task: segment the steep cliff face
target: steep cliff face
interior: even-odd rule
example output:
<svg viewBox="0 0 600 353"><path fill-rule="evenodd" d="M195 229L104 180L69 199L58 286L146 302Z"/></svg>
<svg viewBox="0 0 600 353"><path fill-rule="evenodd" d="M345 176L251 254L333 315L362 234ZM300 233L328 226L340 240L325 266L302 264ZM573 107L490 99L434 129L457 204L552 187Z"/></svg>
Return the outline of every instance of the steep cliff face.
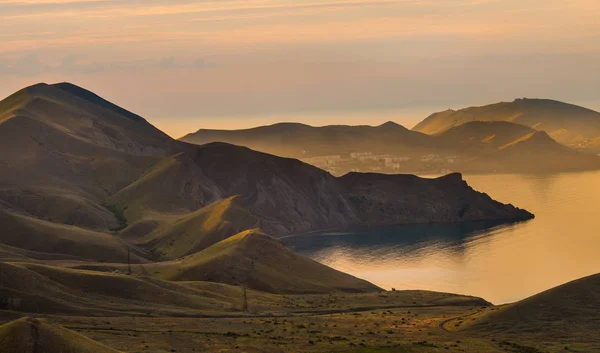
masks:
<svg viewBox="0 0 600 353"><path fill-rule="evenodd" d="M419 222L449 222L483 220L524 220L532 218L533 214L510 205L506 205L495 201L486 194L475 191L463 180L461 175L456 173L435 179L425 179L410 175L387 175L356 173L350 173L339 180L349 199L363 224L375 223L392 224Z"/></svg>
<svg viewBox="0 0 600 353"><path fill-rule="evenodd" d="M289 233L334 226L344 226L352 223L357 219L354 211L343 193L339 188L336 178L324 171L294 159L282 158L254 151L247 148L220 143L215 143L198 147L195 161L210 178L228 195L241 195L245 203L254 214L268 222L273 221L284 225L282 231Z"/></svg>
<svg viewBox="0 0 600 353"><path fill-rule="evenodd" d="M225 198L201 207L197 210L165 221L155 229L137 240L139 244L152 249L161 259L171 259L194 253L246 229L259 228L277 237L329 228L342 228L350 226L434 222L454 222L480 220L494 220L517 221L530 219L534 215L510 205L504 205L469 187L460 174L453 174L435 179L420 178L413 175L392 175L353 173L336 178L318 169L295 160L258 153L242 147L223 144L210 144L199 148L195 162L206 178L213 181L215 187ZM186 182L186 178L174 178L169 187L180 190ZM160 188L144 191L145 199L152 200L152 195L161 193ZM156 217L155 213L151 212L146 217Z"/></svg>

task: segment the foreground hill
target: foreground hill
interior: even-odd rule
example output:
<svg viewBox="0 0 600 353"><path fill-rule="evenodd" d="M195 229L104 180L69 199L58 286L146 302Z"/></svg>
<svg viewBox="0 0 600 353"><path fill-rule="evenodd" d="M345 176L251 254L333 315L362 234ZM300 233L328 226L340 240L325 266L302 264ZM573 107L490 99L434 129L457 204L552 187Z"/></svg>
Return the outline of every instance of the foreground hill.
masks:
<svg viewBox="0 0 600 353"><path fill-rule="evenodd" d="M528 126L540 131L545 131L555 140L570 147L588 149L596 153L600 153L600 113L589 109L557 101L545 99L517 99L512 102L505 102L479 107L472 107L459 110L449 110L433 114L415 126L413 130L429 134L436 134L447 130L455 126L472 121L506 121Z"/></svg>
<svg viewBox="0 0 600 353"><path fill-rule="evenodd" d="M146 262L145 254L137 249L131 247L112 235L36 218L8 207L0 201L0 223L3 227L0 231L0 241L5 245L19 249L26 249L37 254L32 256L39 258L56 258L89 259L96 261L119 262L126 262L129 256L131 262L135 263ZM15 249L6 249L12 253Z"/></svg>
<svg viewBox="0 0 600 353"><path fill-rule="evenodd" d="M241 289L222 284L203 282L194 282L193 288L186 287L187 283L176 283L149 277L135 276L117 272L107 272L109 267L104 267L100 264L89 264L79 263L76 267L100 269L104 271L95 271L66 268L43 264L22 262L14 263L0 263L0 270L2 274L0 281L0 306L5 310L22 312L85 316L109 316L124 315L139 316L152 314L161 315L198 315L214 312L224 312L240 309ZM252 291L251 296L260 297L263 302L270 298L265 294L259 294Z"/></svg>
<svg viewBox="0 0 600 353"><path fill-rule="evenodd" d="M229 237L203 250L176 260L131 266L132 272L170 281L203 281L223 283L233 285L246 285L252 289L269 293L319 294L344 292L349 293L366 293L382 290L373 284L330 268L294 252L283 245L280 241L265 234L259 230L251 229ZM73 264L70 267L103 271L127 271L127 265L109 264L90 264Z"/></svg>
<svg viewBox="0 0 600 353"><path fill-rule="evenodd" d="M262 220L251 212L240 196L234 196L213 203L205 207L175 219L164 222L138 242L145 244L145 247L151 249L158 258L174 259L198 252L232 235L248 229L261 228L270 228L263 226Z"/></svg>
<svg viewBox="0 0 600 353"><path fill-rule="evenodd" d="M450 170L473 173L507 172L511 173L554 172L600 169L600 157L577 152L558 143L547 134L527 126L507 121L466 121L428 135L415 131L410 131L394 123L387 123L377 127L361 126L334 126L316 127L288 123L243 130L202 130L185 136L181 140L198 144L220 141L236 144L287 157L301 158L306 162L340 175L353 171L394 173L403 172L436 173Z"/></svg>
<svg viewBox="0 0 600 353"><path fill-rule="evenodd" d="M400 351L415 352L455 351L470 352L598 352L600 340L597 334L596 299L596 285L582 278L582 285L546 301L553 303L535 302L528 304L525 313L501 327L493 327L493 331L471 329L470 321L477 324L481 314L502 313L503 307L495 307L480 298L423 291L384 291L362 294L337 293L321 295L278 295L247 291L250 314L243 310L243 288L207 282L170 282L134 275L65 269L45 265L0 263L10 285L16 285L8 302L2 291L0 303L11 311L0 310L0 321L9 323L0 327L0 342L4 352L23 352L21 342L60 342L57 352L86 351L83 346L72 347L81 340L65 332L57 336L69 338L67 343L48 333L49 340L37 340L29 335L28 326L13 320L29 310L36 310L64 327L123 351L174 351L181 352L226 350L233 346L240 351L265 352L396 352ZM56 288L73 294L61 301L74 307L82 305L77 312L43 300L56 297ZM34 286L49 287L47 294L29 298L24 294L36 290ZM49 330L49 321L39 319L34 329ZM530 326L539 319L539 311L546 311L545 325ZM38 352L55 353L54 346L39 347ZM570 310L579 307L587 310Z"/></svg>
<svg viewBox="0 0 600 353"><path fill-rule="evenodd" d="M600 319L597 312L600 307L600 273L564 284L518 302L500 307L493 310L486 310L472 320L465 320L464 324L458 325L461 332L471 333L481 335L512 335L525 332L532 336L545 337L552 336L556 338L585 341L586 335L593 335L600 331Z"/></svg>
<svg viewBox="0 0 600 353"><path fill-rule="evenodd" d="M140 266L147 270L151 274L163 279L175 281L206 281L224 283L235 285L247 284L249 288L271 293L303 293L370 292L379 290L379 288L365 281L330 268L298 254L285 247L281 242L257 230L248 230L221 241L204 250L176 261L172 262Z"/></svg>
<svg viewBox="0 0 600 353"><path fill-rule="evenodd" d="M27 313L89 317L199 317L243 314L244 290L239 281L232 285L203 281L168 281L139 273L145 269L137 265L133 266L131 275L115 270L118 264L97 264L78 262L42 264L20 262L12 263L0 262L0 270L3 275L0 279L0 320L8 315L14 317L15 313ZM327 310L332 299L340 299L336 304L341 312L349 308L362 306L383 307L391 305L407 306L417 302L422 305L489 306L485 300L475 297L423 291L399 291L388 294L388 299L382 300L380 294L382 290L366 282L330 269L316 263L303 269L311 269L333 281L344 279L343 285L332 291L325 290L335 286L333 282L326 283L323 277L310 284L311 293L320 292L325 294L306 294L302 283L291 283L294 273L283 274L290 265L278 264L271 269L256 267L257 275L267 271L273 274L282 274L279 280L287 281L292 292L301 294L274 294L247 289L247 299L253 312L275 312L284 313ZM176 263L162 265L165 275L177 275ZM264 278L258 278L259 282L253 281L254 275L248 275L248 285L267 283ZM230 262L226 275L232 275L234 263ZM307 273L302 275L305 281L315 275ZM245 269L238 265L237 274ZM266 263L262 258L255 262ZM76 268L55 266L59 264Z"/></svg>
<svg viewBox="0 0 600 353"><path fill-rule="evenodd" d="M26 317L0 326L0 346L3 352L12 353L36 353L40 352L49 353L118 353L117 351L88 338L75 332L58 325L53 324L43 319L35 319Z"/></svg>

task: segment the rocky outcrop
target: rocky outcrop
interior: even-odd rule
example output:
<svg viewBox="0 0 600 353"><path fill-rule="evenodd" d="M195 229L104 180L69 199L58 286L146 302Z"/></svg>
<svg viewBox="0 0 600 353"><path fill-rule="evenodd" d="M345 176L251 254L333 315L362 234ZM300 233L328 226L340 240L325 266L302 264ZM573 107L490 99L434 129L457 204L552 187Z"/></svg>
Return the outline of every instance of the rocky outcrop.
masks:
<svg viewBox="0 0 600 353"><path fill-rule="evenodd" d="M411 175L385 175L365 173L350 173L338 179L357 214L362 224L390 224L432 222L450 222L484 220L505 220L518 221L533 218L533 214L513 206L503 204L494 200L486 194L475 191L464 181L461 174L456 173L435 179L426 179Z"/></svg>

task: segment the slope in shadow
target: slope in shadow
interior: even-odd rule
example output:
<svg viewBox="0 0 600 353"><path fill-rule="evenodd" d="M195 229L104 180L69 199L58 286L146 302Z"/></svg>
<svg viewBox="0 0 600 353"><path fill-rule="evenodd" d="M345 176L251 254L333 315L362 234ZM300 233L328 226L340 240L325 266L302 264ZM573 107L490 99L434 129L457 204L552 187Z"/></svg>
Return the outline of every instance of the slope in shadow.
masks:
<svg viewBox="0 0 600 353"><path fill-rule="evenodd" d="M0 327L0 345L2 352L11 353L117 353L119 352L89 338L43 319L37 319L25 317L1 326Z"/></svg>

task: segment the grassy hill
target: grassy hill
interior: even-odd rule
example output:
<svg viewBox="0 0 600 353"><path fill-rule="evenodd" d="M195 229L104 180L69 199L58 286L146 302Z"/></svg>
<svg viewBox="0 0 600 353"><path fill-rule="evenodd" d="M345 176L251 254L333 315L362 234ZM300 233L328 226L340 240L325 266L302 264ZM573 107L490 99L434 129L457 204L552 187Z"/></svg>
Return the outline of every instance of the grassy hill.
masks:
<svg viewBox="0 0 600 353"><path fill-rule="evenodd" d="M0 346L4 352L11 353L36 353L40 352L49 353L118 353L117 351L77 333L43 319L37 319L26 317L0 326Z"/></svg>
<svg viewBox="0 0 600 353"><path fill-rule="evenodd" d="M271 293L294 293L298 294L347 292L358 293L378 291L379 288L365 281L330 268L298 254L287 248L279 241L257 230L246 230L218 242L203 250L173 261L160 262L131 266L134 272L169 281L203 281L223 283L233 285L245 285L259 291ZM87 269L110 271L117 270L124 271L127 266L114 264L98 265L81 265Z"/></svg>
<svg viewBox="0 0 600 353"><path fill-rule="evenodd" d="M247 209L239 196L234 196L213 203L197 211L193 212L171 222L167 222L159 227L144 238L145 247L150 248L159 258L174 259L198 252L216 243L242 231L259 227L261 223L260 218L254 215Z"/></svg>
<svg viewBox="0 0 600 353"><path fill-rule="evenodd" d="M224 283L237 285L247 283L248 287L257 290L273 293L320 293L343 292L362 292L377 291L377 287L367 282L327 267L295 253L276 240L256 230L248 230L228 238L202 251L173 262L156 264L144 267L150 272L160 278L177 281L206 281Z"/></svg>
<svg viewBox="0 0 600 353"><path fill-rule="evenodd" d="M130 251L130 258L133 263L147 262L144 253L130 246L112 235L83 229L78 227L61 224L35 218L0 205L0 223L3 227L0 231L0 242L13 248L18 248L40 253L45 253L54 256L62 255L74 258L106 262L127 262L129 247ZM10 248L4 250L9 252Z"/></svg>
<svg viewBox="0 0 600 353"><path fill-rule="evenodd" d="M128 221L135 221L143 218L146 211L151 211L182 214L191 212L222 198L223 191L202 173L202 169L185 153L181 153L162 159L143 173L139 178L110 197L108 202L115 205L127 205L124 215Z"/></svg>
<svg viewBox="0 0 600 353"><path fill-rule="evenodd" d="M109 194L117 191L135 179L160 156L166 154L169 147L169 138L144 120L133 120L130 115L124 116L112 109L107 109L110 103L97 104L60 88L65 86L39 84L24 89L5 99L0 106L0 164L5 172L0 173L1 195L3 200L37 217L52 217L53 221L101 231L108 231L118 223L114 216L102 206L102 202ZM79 88L78 93L88 92Z"/></svg>
<svg viewBox="0 0 600 353"><path fill-rule="evenodd" d="M465 320L462 324L456 326L459 332L481 335L491 335L500 337L523 334L528 335L531 339L549 337L556 339L563 339L569 342L578 341L584 342L589 340L588 335L594 335L600 331L600 318L597 313L600 306L600 274L596 274L561 285L515 303L496 308L487 309L477 315Z"/></svg>
<svg viewBox="0 0 600 353"><path fill-rule="evenodd" d="M88 316L134 316L155 315L178 316L199 316L237 311L242 309L242 288L224 284L205 282L181 282L177 283L138 275L130 275L99 264L87 264L81 263L72 265L93 270L76 269L24 262L12 263L0 263L0 303L1 309L17 312ZM266 306L276 308L281 300L266 294L250 290L248 295L256 309Z"/></svg>

